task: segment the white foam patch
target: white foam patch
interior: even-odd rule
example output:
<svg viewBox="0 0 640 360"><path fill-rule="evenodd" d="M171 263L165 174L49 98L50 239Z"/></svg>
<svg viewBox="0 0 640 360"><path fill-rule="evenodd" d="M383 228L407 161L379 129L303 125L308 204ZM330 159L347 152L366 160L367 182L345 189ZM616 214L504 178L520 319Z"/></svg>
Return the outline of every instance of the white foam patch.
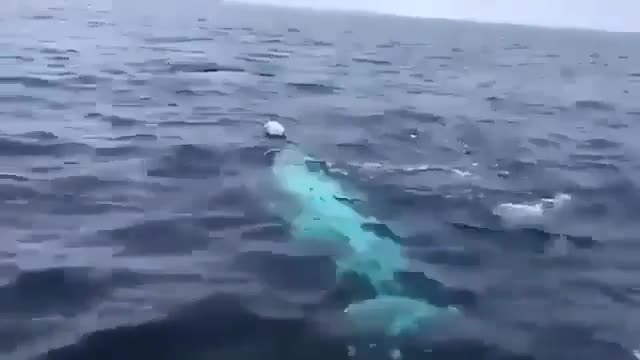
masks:
<svg viewBox="0 0 640 360"><path fill-rule="evenodd" d="M451 169L452 172L457 175L463 177L467 177L472 175L472 173L467 171L456 169Z"/></svg>
<svg viewBox="0 0 640 360"><path fill-rule="evenodd" d="M473 175L471 172L445 166L440 166L427 164L409 165L387 166L380 163L368 162L363 163L351 163L351 165L359 168L365 171L371 171L369 172L377 171L385 173L401 172L411 174L425 172L448 172L457 176L464 177L468 177Z"/></svg>
<svg viewBox="0 0 640 360"><path fill-rule="evenodd" d="M381 163L375 162L367 162L360 164L359 167L360 167L366 170L376 169L380 169L384 167L383 166ZM354 164L352 165L358 166L358 165L359 164Z"/></svg>
<svg viewBox="0 0 640 360"><path fill-rule="evenodd" d="M632 352L635 357L639 360L640 360L640 349L635 349L637 350L633 350L633 352Z"/></svg>
<svg viewBox="0 0 640 360"><path fill-rule="evenodd" d="M406 172L418 172L427 171L431 169L433 167L429 166L431 165L425 164L424 165L412 166L402 168L400 169Z"/></svg>
<svg viewBox="0 0 640 360"><path fill-rule="evenodd" d="M499 205L494 208L493 213L501 218L508 226L515 226L538 225L542 224L547 216L563 207L571 200L571 196L567 194L559 194L552 198L545 198L533 203L524 203L520 204L514 203L504 203Z"/></svg>

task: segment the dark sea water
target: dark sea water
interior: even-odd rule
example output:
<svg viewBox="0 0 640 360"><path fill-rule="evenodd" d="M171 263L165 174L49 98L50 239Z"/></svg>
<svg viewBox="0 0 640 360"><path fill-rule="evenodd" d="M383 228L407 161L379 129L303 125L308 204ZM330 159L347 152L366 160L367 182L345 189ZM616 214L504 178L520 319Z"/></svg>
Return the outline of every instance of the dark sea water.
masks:
<svg viewBox="0 0 640 360"><path fill-rule="evenodd" d="M97 360L314 359L541 359L633 359L640 340L640 35L494 25L210 4L206 1L9 0L0 11L0 353L3 359ZM270 193L263 180L270 175L266 153L284 142L263 137L262 123L276 119L286 127L289 140L323 162L331 175L366 199L359 208L385 222L411 258L411 271L399 275L421 296L460 308L464 316L405 339L355 336L343 330L342 307L359 293L357 281L336 284L334 264L328 257L303 253L292 245L288 224L268 207Z"/></svg>

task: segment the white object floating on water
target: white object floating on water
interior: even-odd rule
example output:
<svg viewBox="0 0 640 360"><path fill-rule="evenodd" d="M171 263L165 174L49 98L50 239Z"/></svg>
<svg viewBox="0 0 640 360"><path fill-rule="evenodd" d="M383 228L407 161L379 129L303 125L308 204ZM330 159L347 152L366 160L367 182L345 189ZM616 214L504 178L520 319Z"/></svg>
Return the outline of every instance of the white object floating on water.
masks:
<svg viewBox="0 0 640 360"><path fill-rule="evenodd" d="M637 350L633 350L633 354L636 358L640 360L640 349L635 349Z"/></svg>
<svg viewBox="0 0 640 360"><path fill-rule="evenodd" d="M264 128L267 136L272 137L285 137L285 130L283 125L277 121L269 121L264 124Z"/></svg>
<svg viewBox="0 0 640 360"><path fill-rule="evenodd" d="M499 177L506 178L510 176L510 172L506 170L502 170L497 173L498 178Z"/></svg>
<svg viewBox="0 0 640 360"><path fill-rule="evenodd" d="M559 209L571 200L571 196L567 194L559 194L552 198L544 198L539 201L534 203L524 204L504 203L499 205L494 208L493 213L498 216L501 217L504 222L512 226L535 225L539 225L543 222L545 215Z"/></svg>
<svg viewBox="0 0 640 360"><path fill-rule="evenodd" d="M353 357L357 355L357 351L356 347L352 345L348 345L347 347L348 355L349 357Z"/></svg>
<svg viewBox="0 0 640 360"><path fill-rule="evenodd" d="M402 359L402 354L400 350L398 349L392 349L389 354L391 359L394 360L398 360Z"/></svg>

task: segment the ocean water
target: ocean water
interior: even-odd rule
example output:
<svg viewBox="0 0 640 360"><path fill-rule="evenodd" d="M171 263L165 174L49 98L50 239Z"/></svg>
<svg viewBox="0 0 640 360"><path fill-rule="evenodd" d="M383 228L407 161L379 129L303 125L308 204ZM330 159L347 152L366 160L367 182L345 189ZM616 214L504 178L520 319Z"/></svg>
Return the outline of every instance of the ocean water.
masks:
<svg viewBox="0 0 640 360"><path fill-rule="evenodd" d="M27 1L9 0L0 11L0 349L3 359L97 360L314 359L634 359L640 356L640 141L640 35L537 28L257 7L190 0L175 2L85 0ZM361 198L358 209L383 221L411 258L411 270L399 275L416 293L437 303L457 306L464 315L454 321L433 326L410 338L359 337L342 330L341 308L363 291L358 281L336 283L331 258L302 252L293 245L288 224L269 207L267 152L281 147L284 141L264 138L262 124L270 119L283 123L290 140L324 164L324 169Z"/></svg>

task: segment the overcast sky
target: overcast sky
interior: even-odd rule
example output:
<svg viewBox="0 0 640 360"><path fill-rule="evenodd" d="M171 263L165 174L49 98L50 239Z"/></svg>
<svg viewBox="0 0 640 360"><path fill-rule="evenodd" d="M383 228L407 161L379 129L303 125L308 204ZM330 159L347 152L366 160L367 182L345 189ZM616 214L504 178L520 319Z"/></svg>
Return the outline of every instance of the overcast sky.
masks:
<svg viewBox="0 0 640 360"><path fill-rule="evenodd" d="M243 0L258 3L267 3L288 6L299 6L348 10L362 10L405 15L462 19L470 19L482 21L501 22L550 26L573 27L604 29L616 31L640 31L640 0Z"/></svg>

